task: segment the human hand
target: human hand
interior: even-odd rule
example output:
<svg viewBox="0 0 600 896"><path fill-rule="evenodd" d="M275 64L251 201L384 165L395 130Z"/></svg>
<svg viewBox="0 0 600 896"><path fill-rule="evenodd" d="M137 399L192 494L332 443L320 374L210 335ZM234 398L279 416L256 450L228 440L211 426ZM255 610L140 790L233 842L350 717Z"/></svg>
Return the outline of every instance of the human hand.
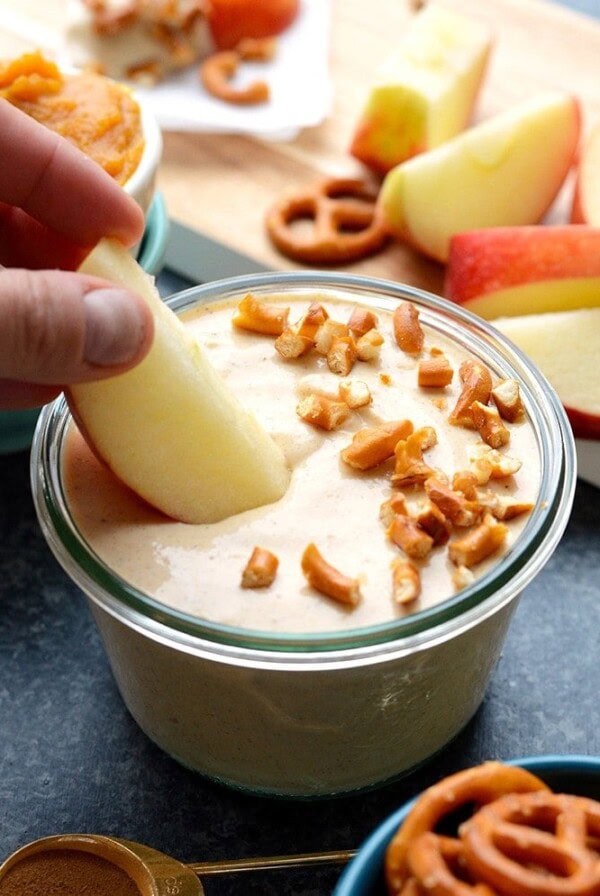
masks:
<svg viewBox="0 0 600 896"><path fill-rule="evenodd" d="M35 407L55 398L65 384L113 376L140 362L152 342L153 324L150 312L142 298L108 281L74 272L87 253L104 236L116 237L129 247L141 237L145 221L140 207L100 167L71 144L8 103L0 99L0 409Z"/></svg>

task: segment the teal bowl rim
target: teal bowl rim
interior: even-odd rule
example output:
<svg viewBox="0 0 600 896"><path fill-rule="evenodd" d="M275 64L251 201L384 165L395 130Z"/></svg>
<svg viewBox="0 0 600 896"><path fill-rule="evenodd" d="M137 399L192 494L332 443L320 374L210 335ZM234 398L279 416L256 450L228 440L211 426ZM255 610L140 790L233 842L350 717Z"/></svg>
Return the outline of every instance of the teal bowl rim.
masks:
<svg viewBox="0 0 600 896"><path fill-rule="evenodd" d="M383 866L386 848L392 837L405 819L418 797L417 796L404 804L376 827L359 848L355 856L343 871L331 896L385 896L382 880ZM520 766L542 778L563 774L572 776L580 774L600 779L600 756L591 756L583 754L548 754L537 756L524 757L505 761L507 765Z"/></svg>
<svg viewBox="0 0 600 896"><path fill-rule="evenodd" d="M161 193L156 192L154 196L147 217L147 222L145 232L138 252L137 259L141 267L149 274L155 275L162 267L170 230L170 223L164 198Z"/></svg>
<svg viewBox="0 0 600 896"><path fill-rule="evenodd" d="M155 193L147 217L146 229L138 251L137 259L142 268L151 275L155 275L162 265L168 240L170 225L164 200L160 193ZM31 444L40 409L39 407L25 410L0 411L0 455L15 453L28 449Z"/></svg>

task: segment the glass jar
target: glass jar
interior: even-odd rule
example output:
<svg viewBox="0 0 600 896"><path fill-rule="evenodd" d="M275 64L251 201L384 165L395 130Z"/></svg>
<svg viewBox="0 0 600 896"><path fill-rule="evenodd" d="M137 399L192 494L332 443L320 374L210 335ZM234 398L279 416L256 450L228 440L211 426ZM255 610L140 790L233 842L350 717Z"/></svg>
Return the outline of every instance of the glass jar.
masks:
<svg viewBox="0 0 600 896"><path fill-rule="evenodd" d="M480 705L521 592L546 563L558 543L569 518L576 480L575 448L570 428L557 395L527 358L492 327L461 308L422 291L393 283L351 275L296 272L246 276L197 287L170 298L169 305L180 315L205 302L239 301L249 290L259 297L318 293L321 302L338 297L386 313L404 299L416 304L424 324L484 361L495 376L517 378L539 456L540 482L538 497L522 531L509 550L481 577L439 604L388 622L366 627L311 634L243 629L212 622L172 609L119 577L86 543L70 511L62 479L61 457L71 418L64 397L42 411L32 450L32 484L38 517L47 542L67 573L86 595L102 637L119 690L134 719L154 742L184 765L223 783L256 792L305 797L352 791L382 783L407 772L442 748L465 726Z"/></svg>

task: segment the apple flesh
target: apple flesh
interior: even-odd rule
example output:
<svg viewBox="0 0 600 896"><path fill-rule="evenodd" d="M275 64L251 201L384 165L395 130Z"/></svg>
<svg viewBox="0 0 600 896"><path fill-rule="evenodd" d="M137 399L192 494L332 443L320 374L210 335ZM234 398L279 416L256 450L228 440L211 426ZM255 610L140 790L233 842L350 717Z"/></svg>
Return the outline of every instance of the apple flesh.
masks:
<svg viewBox="0 0 600 896"><path fill-rule="evenodd" d="M378 199L378 212L388 232L441 262L447 262L451 237L463 231L487 227L535 224L541 220L554 200L574 160L580 131L580 114L578 100L566 93L558 91L540 95L465 131L442 145L398 165L385 177Z"/></svg>
<svg viewBox="0 0 600 896"><path fill-rule="evenodd" d="M600 306L600 230L580 225L551 226L536 226L485 228L457 234L451 238L444 287L445 298L464 306L484 319Z"/></svg>
<svg viewBox="0 0 600 896"><path fill-rule="evenodd" d="M126 250L115 241L102 240L88 257L79 270L125 285L140 294L151 307L156 327L151 351L137 367L109 379L69 386L67 396L74 417L91 448L125 484L152 505L180 522L207 523L278 500L287 489L290 474L281 450L252 415L243 409L173 311L164 304L150 279Z"/></svg>
<svg viewBox="0 0 600 896"><path fill-rule="evenodd" d="M502 333L510 338L540 369L554 388L564 406L576 437L586 439L600 439L600 380L596 375L600 346L600 308L585 308L574 310L496 319L492 322Z"/></svg>
<svg viewBox="0 0 600 896"><path fill-rule="evenodd" d="M378 174L383 175L396 165L416 154L435 147L459 133L468 124L484 75L491 47L491 35L483 25L454 11L430 4L414 17L407 33L395 52L386 59L377 74L351 141L350 153Z"/></svg>
<svg viewBox="0 0 600 896"><path fill-rule="evenodd" d="M571 213L571 222L580 223L600 227L600 121L598 121L590 131L582 146L575 180Z"/></svg>

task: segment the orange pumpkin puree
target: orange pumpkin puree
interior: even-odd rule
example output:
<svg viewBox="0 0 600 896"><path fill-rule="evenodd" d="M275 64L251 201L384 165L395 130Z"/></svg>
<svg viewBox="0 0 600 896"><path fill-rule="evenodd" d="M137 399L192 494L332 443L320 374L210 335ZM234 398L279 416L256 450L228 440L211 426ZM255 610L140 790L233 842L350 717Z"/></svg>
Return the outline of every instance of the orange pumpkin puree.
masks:
<svg viewBox="0 0 600 896"><path fill-rule="evenodd" d="M46 59L37 51L7 62L0 62L0 95L42 124L66 138L99 164L120 184L124 184L136 169L143 152L144 144L140 107L126 87L96 73L84 72L73 75L62 73L56 64Z"/></svg>

